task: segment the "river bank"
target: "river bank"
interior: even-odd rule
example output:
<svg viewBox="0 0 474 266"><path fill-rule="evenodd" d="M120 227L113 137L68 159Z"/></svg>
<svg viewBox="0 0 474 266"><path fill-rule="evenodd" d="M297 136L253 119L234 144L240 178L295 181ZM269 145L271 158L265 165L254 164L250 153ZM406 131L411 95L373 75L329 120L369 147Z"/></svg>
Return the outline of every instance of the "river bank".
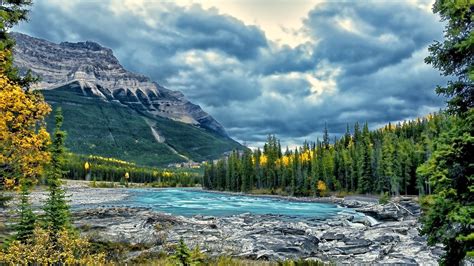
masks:
<svg viewBox="0 0 474 266"><path fill-rule="evenodd" d="M197 245L210 256L227 255L243 259L260 260L282 260L288 258L300 258L313 259L340 264L368 263L421 265L437 265L436 261L442 253L441 247L428 247L425 238L418 235L418 221L419 209L413 201L401 200L396 203L381 205L376 201L350 197L346 198L324 198L325 202L351 207L360 212L368 214L376 218L377 222L367 217L363 218L346 213L327 219L292 217L280 215L260 215L248 213L221 217L196 215L189 217L177 215L169 215L146 208L122 207L113 207L113 203L129 197L130 190L113 188L90 188L86 182L68 182L66 186L70 199L74 203L73 212L75 224L83 234L88 236L94 241L100 243L113 243L131 247L122 254L121 260L132 262L139 257L152 257L163 252L167 252L182 238L191 248ZM44 191L36 191L32 193L33 204L38 205L46 196ZM309 198L296 198L278 197L283 200L320 202L321 199Z"/></svg>

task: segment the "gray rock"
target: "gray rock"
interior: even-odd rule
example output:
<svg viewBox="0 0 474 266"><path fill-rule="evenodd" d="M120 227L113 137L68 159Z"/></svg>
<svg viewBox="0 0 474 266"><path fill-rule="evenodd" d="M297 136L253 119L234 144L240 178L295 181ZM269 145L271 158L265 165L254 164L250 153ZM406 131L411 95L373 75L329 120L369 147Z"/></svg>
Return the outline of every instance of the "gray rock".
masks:
<svg viewBox="0 0 474 266"><path fill-rule="evenodd" d="M150 249L163 247L163 243L176 243L182 238L191 247L198 245L205 248L210 257L225 254L249 259L272 260L283 260L289 258L313 258L338 264L382 264L386 263L413 264L434 264L443 253L441 247L427 247L425 238L419 237L415 230L419 225L416 219L408 220L383 222L375 226L350 226L347 215L324 221L301 218L292 218L270 215L259 215L245 214L227 217L208 217L198 216L190 217L170 216L144 209L120 208L99 208L75 212L76 224L88 227L92 236L99 240L115 241L134 244L139 243L145 245ZM131 258L139 254L130 254Z"/></svg>
<svg viewBox="0 0 474 266"><path fill-rule="evenodd" d="M337 234L333 232L326 232L326 234L325 232L321 238L327 241L340 240L342 240L345 236L342 234Z"/></svg>
<svg viewBox="0 0 474 266"><path fill-rule="evenodd" d="M289 234L290 235L304 235L305 233L305 231L300 229L291 228L285 227L281 228L276 228L275 231L278 231L284 234L285 235Z"/></svg>
<svg viewBox="0 0 474 266"><path fill-rule="evenodd" d="M400 241L400 237L398 236L386 235L382 235L384 236L377 237L374 241L381 244L388 244L394 242L398 242Z"/></svg>
<svg viewBox="0 0 474 266"><path fill-rule="evenodd" d="M348 246L359 247L366 247L371 245L372 243L372 241L364 239L347 239L343 242Z"/></svg>
<svg viewBox="0 0 474 266"><path fill-rule="evenodd" d="M148 77L125 70L113 54L112 50L93 42L81 42L75 43L65 42L58 44L19 33L11 33L12 37L16 39L14 63L21 71L31 70L34 75L41 77L41 81L33 85L32 89L52 89L69 84L74 86L86 96L98 97L106 101L117 102L138 111L145 112L153 116L163 117L209 129L223 136L228 136L225 130L215 119L205 112L198 106L188 101L181 92L169 90L152 81Z"/></svg>

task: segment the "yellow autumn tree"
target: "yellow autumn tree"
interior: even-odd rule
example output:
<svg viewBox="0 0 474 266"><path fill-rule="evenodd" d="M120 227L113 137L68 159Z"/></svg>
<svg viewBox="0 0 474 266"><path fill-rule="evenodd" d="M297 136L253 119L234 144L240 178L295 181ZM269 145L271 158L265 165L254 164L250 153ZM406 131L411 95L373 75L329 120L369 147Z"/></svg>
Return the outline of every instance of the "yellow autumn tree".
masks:
<svg viewBox="0 0 474 266"><path fill-rule="evenodd" d="M11 184L12 180L26 179L35 180L43 171L44 165L48 163L50 159L50 155L47 149L50 142L50 137L46 130L44 123L44 118L50 113L51 109L40 94L35 92L24 91L19 85L9 79L2 69L0 69L0 177L3 177L3 181ZM8 51L0 51L0 60L2 65L7 59Z"/></svg>
<svg viewBox="0 0 474 266"><path fill-rule="evenodd" d="M317 189L319 196L325 196L327 191L327 187L325 182L321 180L318 180L317 185Z"/></svg>

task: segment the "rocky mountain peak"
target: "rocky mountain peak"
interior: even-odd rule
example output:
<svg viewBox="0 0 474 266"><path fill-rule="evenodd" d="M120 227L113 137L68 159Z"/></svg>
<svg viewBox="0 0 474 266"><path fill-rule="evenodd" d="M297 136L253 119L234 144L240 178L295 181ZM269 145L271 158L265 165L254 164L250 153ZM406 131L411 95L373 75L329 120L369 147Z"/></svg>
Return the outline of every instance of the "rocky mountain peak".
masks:
<svg viewBox="0 0 474 266"><path fill-rule="evenodd" d="M85 41L87 42L79 42L75 43L69 42L61 42L59 45L66 48L77 49L81 50L100 51L105 51L106 53L110 53L112 56L112 50L101 46L101 45L95 42L89 41Z"/></svg>
<svg viewBox="0 0 474 266"><path fill-rule="evenodd" d="M97 43L89 41L73 43L65 42L58 44L19 33L11 33L16 40L15 53L15 64L22 71L30 70L42 79L32 88L49 90L63 86L70 83L76 83L83 87L83 91L91 92L95 96L101 98L105 101L113 101L129 107L137 111L186 123L211 130L222 136L228 136L224 128L213 118L198 106L188 101L181 92L169 90L161 86L146 76L128 71L121 65L111 49L104 47Z"/></svg>

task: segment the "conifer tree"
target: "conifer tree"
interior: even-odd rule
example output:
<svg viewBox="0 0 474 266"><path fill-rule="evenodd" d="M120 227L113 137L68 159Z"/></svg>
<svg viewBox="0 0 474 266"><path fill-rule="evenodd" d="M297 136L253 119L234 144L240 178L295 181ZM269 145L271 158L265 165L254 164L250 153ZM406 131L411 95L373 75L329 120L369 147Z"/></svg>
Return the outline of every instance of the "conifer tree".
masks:
<svg viewBox="0 0 474 266"><path fill-rule="evenodd" d="M360 170L361 172L359 176L359 191L362 193L369 193L372 189L372 156L371 143L369 131L367 122L365 124L363 130L362 136L363 140L360 146L361 167Z"/></svg>
<svg viewBox="0 0 474 266"><path fill-rule="evenodd" d="M70 214L69 207L67 203L64 189L61 186L61 180L67 172L64 170L65 158L65 150L64 143L66 134L62 129L63 117L61 108L57 108L55 116L55 126L52 143L50 147L51 161L47 171L48 197L46 202L43 208L45 213L44 218L44 225L50 231L52 241L56 241L58 239L60 231L71 229Z"/></svg>
<svg viewBox="0 0 474 266"><path fill-rule="evenodd" d="M172 258L178 261L181 265L186 266L187 266L191 265L192 260L191 259L191 252L187 246L184 242L185 241L181 238L176 249L174 254L173 254Z"/></svg>
<svg viewBox="0 0 474 266"><path fill-rule="evenodd" d="M459 265L466 255L474 257L474 235L472 226L474 218L474 115L473 107L474 103L474 34L473 27L474 9L471 1L456 1L436 0L433 6L433 12L438 13L445 23L444 42L436 42L429 47L430 55L424 60L441 71L442 75L455 78L444 87L438 86L436 91L445 96L449 97L448 110L455 115L450 129L435 140L437 147L428 161L418 170L423 176L427 176L433 184L435 192L433 196L434 202L422 218L423 225L421 233L428 236L428 243L432 245L439 243L444 244L446 252L441 261L442 265Z"/></svg>
<svg viewBox="0 0 474 266"><path fill-rule="evenodd" d="M242 187L242 191L247 192L252 190L254 183L254 179L255 175L252 162L252 154L250 150L246 150L244 153L243 160L243 166Z"/></svg>
<svg viewBox="0 0 474 266"><path fill-rule="evenodd" d="M50 113L50 107L44 100L40 93L27 91L29 86L35 79L29 73L25 76L21 77L18 70L13 64L13 49L15 42L9 35L8 31L19 22L27 19L28 8L32 2L28 0L6 0L0 6L0 175L2 182L7 179L19 183L21 190L19 213L19 220L15 227L15 238L23 243L32 236L36 218L32 211L28 198L30 188L41 174L49 159L49 154L46 149L50 139L44 124L44 118ZM0 199L4 198L0 193Z"/></svg>
<svg viewBox="0 0 474 266"><path fill-rule="evenodd" d="M28 180L24 180L21 184L20 206L18 212L19 216L18 221L14 226L15 231L14 240L17 240L23 243L25 243L29 241L33 235L37 218L33 212L29 200L29 189L28 186L32 185Z"/></svg>
<svg viewBox="0 0 474 266"><path fill-rule="evenodd" d="M323 143L324 149L328 150L329 148L330 143L329 142L329 136L328 132L327 123L325 123L325 125L323 137Z"/></svg>

